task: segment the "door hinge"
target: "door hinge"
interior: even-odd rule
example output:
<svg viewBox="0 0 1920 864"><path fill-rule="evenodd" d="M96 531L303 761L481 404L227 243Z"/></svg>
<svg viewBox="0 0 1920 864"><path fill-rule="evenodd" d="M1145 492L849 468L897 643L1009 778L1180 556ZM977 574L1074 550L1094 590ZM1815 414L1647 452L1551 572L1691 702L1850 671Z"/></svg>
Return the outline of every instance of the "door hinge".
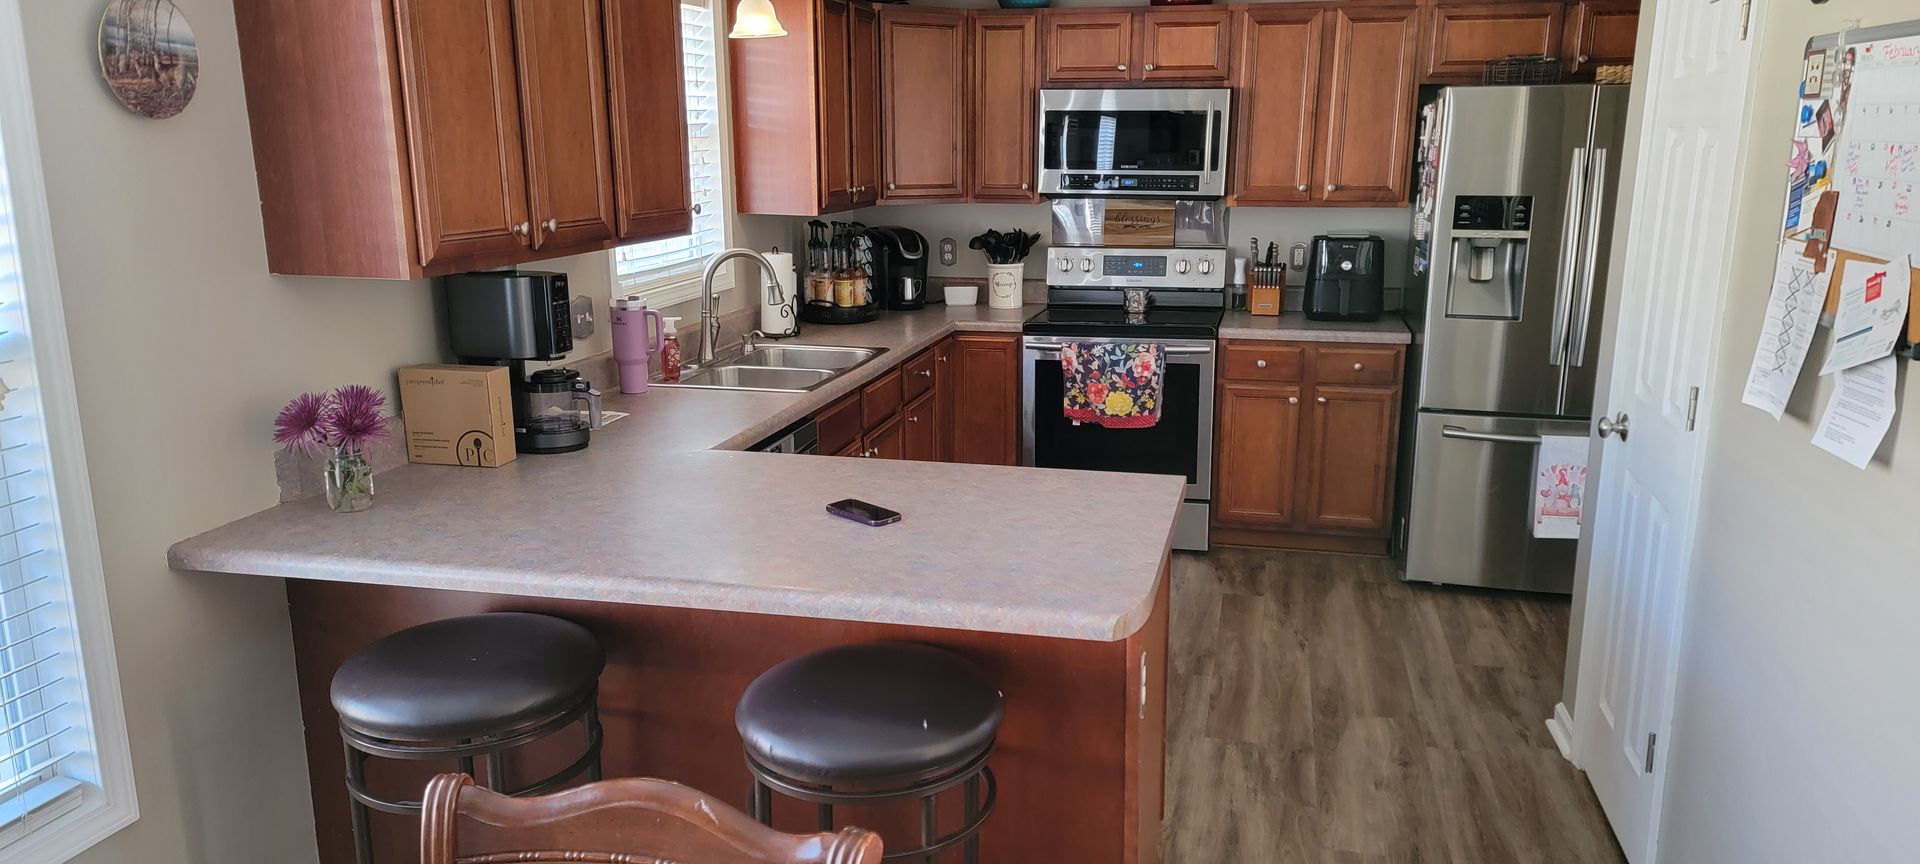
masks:
<svg viewBox="0 0 1920 864"><path fill-rule="evenodd" d="M1739 39L1744 42L1748 40L1750 28L1752 5L1752 0L1742 0L1740 15Z"/></svg>
<svg viewBox="0 0 1920 864"><path fill-rule="evenodd" d="M1647 738L1646 753L1646 757L1644 765L1644 772L1648 774L1654 773L1654 760L1657 737L1657 733L1649 733Z"/></svg>
<svg viewBox="0 0 1920 864"><path fill-rule="evenodd" d="M1695 431L1700 392L1700 388L1697 386L1690 388L1688 410L1687 408L1686 431Z"/></svg>

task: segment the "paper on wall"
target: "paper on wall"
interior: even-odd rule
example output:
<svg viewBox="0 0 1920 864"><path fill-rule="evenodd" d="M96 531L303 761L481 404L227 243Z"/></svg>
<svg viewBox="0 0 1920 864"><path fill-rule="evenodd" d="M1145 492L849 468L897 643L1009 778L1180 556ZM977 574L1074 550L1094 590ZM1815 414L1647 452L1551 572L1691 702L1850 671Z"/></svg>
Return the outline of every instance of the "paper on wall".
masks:
<svg viewBox="0 0 1920 864"><path fill-rule="evenodd" d="M1858 260L1848 260L1840 273L1840 299L1833 326L1831 347L1820 374L1825 375L1875 360L1890 354L1905 329L1911 277L1908 260L1902 255L1894 264L1879 264Z"/></svg>
<svg viewBox="0 0 1920 864"><path fill-rule="evenodd" d="M1920 214L1914 206L1920 202L1920 37L1867 42L1847 49L1853 58L1848 77L1842 87L1845 117L1835 187L1842 194L1832 242L1839 247L1884 259L1901 259L1920 252Z"/></svg>
<svg viewBox="0 0 1920 864"><path fill-rule="evenodd" d="M1827 405L1812 441L1819 448L1839 457L1858 468L1865 468L1880 445L1891 425L1896 409L1895 383L1897 375L1895 358L1889 355L1874 361L1842 370L1837 379L1837 386Z"/></svg>
<svg viewBox="0 0 1920 864"><path fill-rule="evenodd" d="M1797 244L1782 244L1779 249L1765 320L1754 354L1742 402L1768 412L1776 421L1781 417L1802 368L1818 324L1833 275L1831 268L1816 274L1815 262L1800 256Z"/></svg>

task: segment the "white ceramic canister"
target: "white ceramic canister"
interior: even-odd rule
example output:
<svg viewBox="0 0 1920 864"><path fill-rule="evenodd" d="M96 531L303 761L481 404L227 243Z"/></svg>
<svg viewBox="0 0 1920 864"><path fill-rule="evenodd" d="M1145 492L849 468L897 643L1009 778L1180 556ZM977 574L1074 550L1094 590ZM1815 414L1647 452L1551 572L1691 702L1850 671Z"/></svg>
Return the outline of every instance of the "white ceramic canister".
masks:
<svg viewBox="0 0 1920 864"><path fill-rule="evenodd" d="M1022 307L1024 290L1023 282L1025 267L1024 262L1010 264L988 264L988 304L990 308L1013 309Z"/></svg>

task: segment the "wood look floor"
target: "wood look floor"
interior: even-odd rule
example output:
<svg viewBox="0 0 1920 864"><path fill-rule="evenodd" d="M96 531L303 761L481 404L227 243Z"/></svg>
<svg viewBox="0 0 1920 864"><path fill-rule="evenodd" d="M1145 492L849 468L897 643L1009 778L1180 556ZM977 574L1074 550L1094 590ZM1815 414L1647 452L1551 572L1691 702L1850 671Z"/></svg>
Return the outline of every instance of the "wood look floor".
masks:
<svg viewBox="0 0 1920 864"><path fill-rule="evenodd" d="M1162 841L1167 864L1367 864L1541 862L1624 862L1586 781L1559 754L1543 724L1558 700L1570 606L1564 598L1406 585L1386 559L1219 548L1208 555L1177 554L1173 568L1167 810Z"/></svg>

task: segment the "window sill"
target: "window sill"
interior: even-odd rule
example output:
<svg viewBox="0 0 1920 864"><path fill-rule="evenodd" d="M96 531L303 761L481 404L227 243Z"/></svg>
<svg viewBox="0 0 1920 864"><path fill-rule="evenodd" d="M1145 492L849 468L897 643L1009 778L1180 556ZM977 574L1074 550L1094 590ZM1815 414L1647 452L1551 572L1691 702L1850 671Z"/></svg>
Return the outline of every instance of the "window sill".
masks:
<svg viewBox="0 0 1920 864"><path fill-rule="evenodd" d="M650 283L643 279L616 280L616 297L634 297L646 301L650 308L659 309L699 299L701 295L701 277L697 274L665 282ZM733 280L730 274L722 274L715 282L714 289L716 297L723 295L733 288Z"/></svg>
<svg viewBox="0 0 1920 864"><path fill-rule="evenodd" d="M137 820L137 806L130 797L112 799L98 787L65 779L41 785L28 794L37 800L20 800L21 812L0 829L0 864L59 864L75 857Z"/></svg>

